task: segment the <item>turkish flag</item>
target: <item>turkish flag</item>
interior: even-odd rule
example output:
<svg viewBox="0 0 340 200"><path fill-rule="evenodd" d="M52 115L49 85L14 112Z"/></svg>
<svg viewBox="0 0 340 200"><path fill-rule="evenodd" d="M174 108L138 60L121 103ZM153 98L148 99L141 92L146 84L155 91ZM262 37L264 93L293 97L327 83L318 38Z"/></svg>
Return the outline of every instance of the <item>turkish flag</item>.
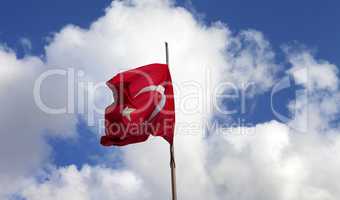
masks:
<svg viewBox="0 0 340 200"><path fill-rule="evenodd" d="M150 135L161 136L171 144L173 143L175 120L175 112L173 88L168 65L164 64L151 64L120 73L107 82L107 86L113 91L114 101L111 105L106 108L105 113L105 135L101 139L101 145L108 146L114 145L121 146L146 141Z"/></svg>

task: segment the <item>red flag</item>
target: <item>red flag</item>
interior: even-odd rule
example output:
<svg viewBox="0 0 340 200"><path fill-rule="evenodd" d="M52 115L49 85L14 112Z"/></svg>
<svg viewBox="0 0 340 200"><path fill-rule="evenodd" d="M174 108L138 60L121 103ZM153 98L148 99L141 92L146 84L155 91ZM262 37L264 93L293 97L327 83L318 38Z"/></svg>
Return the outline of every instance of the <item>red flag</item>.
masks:
<svg viewBox="0 0 340 200"><path fill-rule="evenodd" d="M175 118L173 90L171 78L168 65L164 64L151 64L120 73L107 82L108 87L114 92L114 102L105 109L105 135L101 139L101 144L105 146L115 145L119 146L146 141L149 135L161 136L171 144L173 143Z"/></svg>

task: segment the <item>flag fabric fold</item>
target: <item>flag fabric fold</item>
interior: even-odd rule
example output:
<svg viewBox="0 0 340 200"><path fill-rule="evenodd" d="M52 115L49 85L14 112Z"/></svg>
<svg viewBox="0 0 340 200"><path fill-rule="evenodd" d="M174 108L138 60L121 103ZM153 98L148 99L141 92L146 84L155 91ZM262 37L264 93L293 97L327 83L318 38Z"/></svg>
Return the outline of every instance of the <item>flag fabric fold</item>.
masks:
<svg viewBox="0 0 340 200"><path fill-rule="evenodd" d="M107 86L112 90L114 98L114 102L105 109L105 135L101 139L101 144L105 146L113 146L111 145L121 146L146 141L150 135L162 137L171 144L173 143L175 120L175 111L173 87L168 65L164 64L151 64L120 73L115 76L107 82Z"/></svg>

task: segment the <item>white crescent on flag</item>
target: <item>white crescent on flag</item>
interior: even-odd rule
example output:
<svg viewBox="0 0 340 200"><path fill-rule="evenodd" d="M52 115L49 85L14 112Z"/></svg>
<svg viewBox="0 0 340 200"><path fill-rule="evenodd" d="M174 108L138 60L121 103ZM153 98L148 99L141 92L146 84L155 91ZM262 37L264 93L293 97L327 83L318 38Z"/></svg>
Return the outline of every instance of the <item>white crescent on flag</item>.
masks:
<svg viewBox="0 0 340 200"><path fill-rule="evenodd" d="M162 96L161 95L161 99L159 103L155 108L155 109L150 116L148 120L149 121L153 119L163 108L166 102L165 89L162 85L151 85L146 87L145 87L138 92L134 97L136 97L141 94L146 92L155 91L159 92Z"/></svg>

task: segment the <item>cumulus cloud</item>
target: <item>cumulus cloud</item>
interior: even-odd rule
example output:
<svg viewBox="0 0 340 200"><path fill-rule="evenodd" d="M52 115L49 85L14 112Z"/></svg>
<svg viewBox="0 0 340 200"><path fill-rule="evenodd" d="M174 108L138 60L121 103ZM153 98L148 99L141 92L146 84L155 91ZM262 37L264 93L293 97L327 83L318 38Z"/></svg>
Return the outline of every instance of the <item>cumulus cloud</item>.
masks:
<svg viewBox="0 0 340 200"><path fill-rule="evenodd" d="M130 171L115 171L111 169L97 166L98 167L90 167L86 165L79 171L75 166L72 165L67 167L55 170L44 184L40 184L35 182L30 182L28 187L24 191L22 195L27 199L38 200L49 199L53 200L72 199L80 199L84 200L89 199L108 199L112 200L125 199L134 199L138 196L139 199L148 199L149 192L142 188L143 181Z"/></svg>
<svg viewBox="0 0 340 200"><path fill-rule="evenodd" d="M114 1L104 16L95 21L88 30L69 24L54 35L50 43L45 46L45 60L33 56L17 59L14 53L4 47L0 51L0 91L3 110L0 120L4 126L0 127L1 141L1 162L9 164L0 166L0 185L5 186L6 181L17 181L9 188L1 187L0 196L15 191L27 199L145 199L164 199L170 196L169 158L168 145L161 138L151 138L145 143L122 148L124 170L114 170L98 166L85 166L79 170L73 166L52 170L43 181L29 176L49 163L49 147L44 140L45 133L60 137L73 136L77 113L85 118L91 126L100 126L102 113L92 112L94 104L105 106L111 94L109 90L94 90L119 71L154 62L164 62L164 40L170 43L170 67L175 87L177 127L175 142L177 165L179 198L188 199L338 199L339 184L331 178L338 176L339 163L335 157L340 149L337 134L339 128L332 126L339 109L339 99L337 71L335 66L325 61L318 61L306 52L286 55L292 66L291 73L297 82L312 92L311 104L314 111L312 122L315 131L304 133L296 133L290 129L308 116L307 106L298 96L295 119L285 124L274 121L250 127L239 127L253 134L240 135L236 133L223 134L223 130L218 129L205 140L207 121L211 120L216 111L216 87L224 91L226 82L242 89L244 84L255 84L252 96L269 90L276 80L276 72L283 69L275 61L275 54L261 32L250 30L237 34L232 34L229 28L220 21L208 26L196 18L187 10L165 0ZM68 101L75 101L74 106L66 107L66 114L48 115L38 108L33 95L35 80L53 69L57 76L49 77L40 89L42 101L54 108L62 108ZM312 77L294 73L310 65ZM303 84L306 79L313 83L310 88ZM75 81L75 88L68 87L67 83ZM77 93L74 98L68 99L73 92ZM76 76L75 80L67 78L71 75ZM328 97L319 96L320 91ZM23 166L15 169L9 166Z"/></svg>
<svg viewBox="0 0 340 200"><path fill-rule="evenodd" d="M211 161L209 167L216 188L223 199L289 199L293 200L300 199L338 199L340 184L332 178L339 176L338 168L340 163L336 157L340 153L339 144L340 138L338 134L340 130L338 123L334 121L340 112L339 99L339 91L336 85L338 81L336 66L327 62L316 60L310 53L303 51L288 56L292 66L288 73L292 74L297 84L301 84L304 89L308 91L303 95L297 96L293 103L297 106L290 105L291 112L295 114L292 120L284 124L274 121L250 127L242 127L244 134L229 132L223 135L224 130L217 130L217 133L222 134L224 139L220 137L212 137L208 143ZM321 71L329 72L329 74L319 73ZM307 125L301 130L301 124ZM302 74L308 70L310 74Z"/></svg>
<svg viewBox="0 0 340 200"><path fill-rule="evenodd" d="M255 93L260 93L265 91L269 89L274 83L276 79L276 73L281 70L281 66L275 63L275 54L271 47L270 43L265 39L262 33L254 30L247 30L242 32L234 38L230 38L231 40L231 44L228 48L228 54L225 55L228 57L228 65L231 66L227 68L225 80L229 81L237 85L237 87L245 89L244 87L251 84L256 87Z"/></svg>
<svg viewBox="0 0 340 200"><path fill-rule="evenodd" d="M305 126L301 129L309 132L310 131L316 131L323 132L337 125L334 123L339 113L340 106L339 101L340 96L339 89L338 69L335 65L323 60L317 60L308 52L304 51L299 53L292 54L288 54L288 59L293 67L287 72L292 75L296 81L296 83L302 86L305 90L304 94L297 96L295 102L291 102L289 106L290 110L296 114L295 119L291 123L293 127Z"/></svg>
<svg viewBox="0 0 340 200"><path fill-rule="evenodd" d="M324 89L332 91L333 90L337 90L339 85L339 81L337 76L338 70L335 65L323 60L316 61L310 53L306 51L298 53L292 53L288 52L288 59L290 63L294 66L290 69L290 73L291 73L298 84L302 84L305 87L310 90L320 90Z"/></svg>
<svg viewBox="0 0 340 200"><path fill-rule="evenodd" d="M339 176L339 172L334 170L340 166L335 156L339 153L339 137L334 134L326 136L322 134L332 134L330 133L309 133L303 135L291 132L287 125L273 121L263 124L257 125L256 127L246 128L257 133L253 135L227 135L224 140L216 139L210 141L211 147L210 164L209 171L212 175L213 182L219 194L219 199L287 199L291 200L302 199L336 199L339 195L339 186L338 182L331 178ZM223 156L219 153L223 151Z"/></svg>
<svg viewBox="0 0 340 200"><path fill-rule="evenodd" d="M52 116L45 114L39 109L35 105L33 97L33 89L34 81L44 68L44 63L38 57L28 56L22 59L18 59L13 51L5 47L0 47L0 69L1 73L0 86L1 103L0 128L0 133L1 137L0 144L0 156L1 160L0 171L0 196L14 190L19 183L26 176L36 172L48 160L49 148L43 138L46 130L51 130L58 135L63 137L74 132L74 116ZM46 93L51 94L52 90Z"/></svg>

